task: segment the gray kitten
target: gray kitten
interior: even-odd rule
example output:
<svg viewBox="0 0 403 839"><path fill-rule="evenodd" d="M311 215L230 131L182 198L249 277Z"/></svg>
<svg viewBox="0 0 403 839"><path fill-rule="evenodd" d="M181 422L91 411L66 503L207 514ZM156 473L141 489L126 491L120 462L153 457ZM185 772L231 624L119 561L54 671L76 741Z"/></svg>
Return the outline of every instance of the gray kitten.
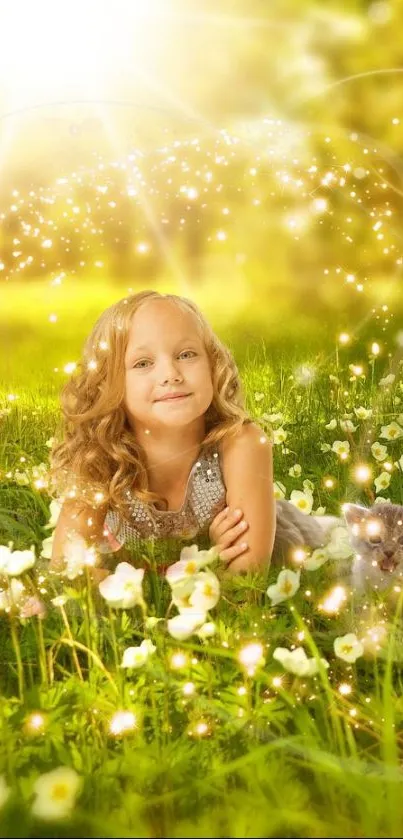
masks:
<svg viewBox="0 0 403 839"><path fill-rule="evenodd" d="M401 584L403 580L403 506L387 503L381 503L368 508L355 504L344 504L343 511L350 536L350 543L355 553L352 568L353 583L356 590L363 591L369 589L377 589L381 591L394 584Z"/></svg>
<svg viewBox="0 0 403 839"><path fill-rule="evenodd" d="M329 530L337 525L344 525L343 520L333 516L314 516L305 514L289 501L280 498L276 503L276 530L272 558L272 562L290 564L289 560L292 559L292 553L296 548L306 546L314 549L324 546L328 540L327 538Z"/></svg>

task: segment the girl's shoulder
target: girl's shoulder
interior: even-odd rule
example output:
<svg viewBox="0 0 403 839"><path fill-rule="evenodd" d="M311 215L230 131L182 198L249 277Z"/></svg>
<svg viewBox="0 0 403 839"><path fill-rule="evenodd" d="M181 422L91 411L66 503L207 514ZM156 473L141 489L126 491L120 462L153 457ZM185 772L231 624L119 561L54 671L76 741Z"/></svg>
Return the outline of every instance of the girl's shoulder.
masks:
<svg viewBox="0 0 403 839"><path fill-rule="evenodd" d="M244 421L239 430L235 433L228 434L219 442L220 453L224 456L236 446L254 444L261 441L263 437L268 440L268 439L263 429L252 419L249 419Z"/></svg>
<svg viewBox="0 0 403 839"><path fill-rule="evenodd" d="M262 443L266 443L269 448L273 445L264 431L255 421L250 419L245 421L239 430L234 434L229 434L220 441L218 448L221 466L225 474L227 466L234 460L238 458L240 452L243 460L250 454L254 454L261 451Z"/></svg>

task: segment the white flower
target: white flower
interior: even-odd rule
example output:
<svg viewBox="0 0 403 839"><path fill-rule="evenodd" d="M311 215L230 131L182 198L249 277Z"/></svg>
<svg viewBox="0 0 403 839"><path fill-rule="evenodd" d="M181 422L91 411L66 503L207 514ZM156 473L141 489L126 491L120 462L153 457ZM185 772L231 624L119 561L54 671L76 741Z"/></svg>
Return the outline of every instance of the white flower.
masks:
<svg viewBox="0 0 403 839"><path fill-rule="evenodd" d="M206 623L206 612L198 613L192 608L187 609L182 609L179 615L172 618L167 621L167 626L169 634L175 639L180 641L185 640L195 633L196 630Z"/></svg>
<svg viewBox="0 0 403 839"><path fill-rule="evenodd" d="M340 526L336 526L331 530L330 539L326 546L327 553L330 559L346 559L353 555L354 552L349 541L349 532L347 528Z"/></svg>
<svg viewBox="0 0 403 839"><path fill-rule="evenodd" d="M301 465L297 463L298 464L296 464L290 468L288 474L292 477L300 477L302 472Z"/></svg>
<svg viewBox="0 0 403 839"><path fill-rule="evenodd" d="M0 573L10 576L19 576L35 564L36 559L33 545L30 550L16 551L11 551L8 547L1 545L0 548Z"/></svg>
<svg viewBox="0 0 403 839"><path fill-rule="evenodd" d="M267 421L271 423L278 422L282 422L284 418L284 417L283 413L279 412L277 413L273 413L269 414L265 413L262 414L262 418Z"/></svg>
<svg viewBox="0 0 403 839"><path fill-rule="evenodd" d="M12 578L8 589L0 592L0 610L7 610L14 606L18 606L26 593L26 589L20 580Z"/></svg>
<svg viewBox="0 0 403 839"><path fill-rule="evenodd" d="M283 427L281 427L277 429L273 429L272 434L272 442L276 445L278 445L282 443L287 439L288 433Z"/></svg>
<svg viewBox="0 0 403 839"><path fill-rule="evenodd" d="M281 482L277 481L275 482L274 483L274 498L277 499L281 499L285 498L286 491L286 487Z"/></svg>
<svg viewBox="0 0 403 839"><path fill-rule="evenodd" d="M336 428L337 424L337 423L336 419L333 418L329 423L325 425L325 428L328 430L333 430Z"/></svg>
<svg viewBox="0 0 403 839"><path fill-rule="evenodd" d="M334 651L336 656L349 663L355 662L357 658L363 655L364 649L363 644L359 641L354 633L347 633L346 635L337 637L334 641Z"/></svg>
<svg viewBox="0 0 403 839"><path fill-rule="evenodd" d="M319 666L319 661L315 658L308 658L304 649L300 647L290 651L288 648L277 647L273 654L273 658L281 663L284 668L295 675L300 676L313 676L318 672ZM320 662L326 669L330 666L325 659L321 658Z"/></svg>
<svg viewBox="0 0 403 839"><path fill-rule="evenodd" d="M357 419L364 420L369 419L372 415L372 409L367 409L362 406L360 406L357 408L354 407L354 411L357 417Z"/></svg>
<svg viewBox="0 0 403 839"><path fill-rule="evenodd" d="M168 582L172 587L183 581L192 577L197 574L200 569L214 561L217 557L217 548L214 546L207 551L199 551L197 544L192 546L183 548L180 555L180 560L169 567L165 575Z"/></svg>
<svg viewBox="0 0 403 839"><path fill-rule="evenodd" d="M52 448L54 441L55 438L53 436L47 440L45 444L48 448Z"/></svg>
<svg viewBox="0 0 403 839"><path fill-rule="evenodd" d="M217 629L216 624L212 621L204 623L196 633L199 638L204 639L211 637L216 633Z"/></svg>
<svg viewBox="0 0 403 839"><path fill-rule="evenodd" d="M313 482L308 479L303 480L303 487L306 494L311 495L312 495L314 489L314 485Z"/></svg>
<svg viewBox="0 0 403 839"><path fill-rule="evenodd" d="M40 776L35 782L34 787L35 799L32 806L32 814L40 819L49 820L63 819L71 815L75 804L76 798L80 790L82 783L81 777L73 769L62 766Z"/></svg>
<svg viewBox="0 0 403 839"><path fill-rule="evenodd" d="M268 596L272 601L272 605L276 605L281 602L293 596L298 589L300 584L300 571L294 572L285 568L279 573L276 584L269 586L266 592Z"/></svg>
<svg viewBox="0 0 403 839"><path fill-rule="evenodd" d="M206 611L206 612L215 607L220 597L220 584L218 579L214 573L210 571L204 571L196 575L194 582L194 588L189 598L189 602L192 607L199 612Z"/></svg>
<svg viewBox="0 0 403 839"><path fill-rule="evenodd" d="M394 374L390 374L385 377L380 379L378 384L382 387L386 387L394 383L396 377Z"/></svg>
<svg viewBox="0 0 403 839"><path fill-rule="evenodd" d="M350 420L340 420L340 427L343 432L346 433L347 431L350 432L357 430L358 426L353 424Z"/></svg>
<svg viewBox="0 0 403 839"><path fill-rule="evenodd" d="M299 490L292 490L289 501L295 506L302 512L307 515L311 512L313 504L313 499L311 493L307 491L303 492Z"/></svg>
<svg viewBox="0 0 403 839"><path fill-rule="evenodd" d="M86 541L79 534L74 533L65 543L63 547L63 554L64 568L62 573L70 580L73 580L83 573L84 568L90 566L94 566L96 562L95 552L93 547L88 547Z"/></svg>
<svg viewBox="0 0 403 839"><path fill-rule="evenodd" d="M311 555L304 560L303 566L304 570L316 570L324 564L329 560L329 555L326 548L318 548L313 551Z"/></svg>
<svg viewBox="0 0 403 839"><path fill-rule="evenodd" d="M45 603L41 599L35 595L29 597L21 604L19 614L20 618L29 618L35 616L37 616L42 619L47 616L47 611Z"/></svg>
<svg viewBox="0 0 403 839"><path fill-rule="evenodd" d="M390 474L388 472L384 471L374 480L374 484L376 488L376 492L378 493L385 489L389 487L390 482L391 478Z"/></svg>
<svg viewBox="0 0 403 839"><path fill-rule="evenodd" d="M403 430L397 423L393 421L393 422L385 426L381 426L380 436L385 439L392 440L399 438L403 436Z"/></svg>
<svg viewBox="0 0 403 839"><path fill-rule="evenodd" d="M154 616L150 616L145 619L145 626L149 629L153 629L159 622L163 620L163 618L159 618Z"/></svg>
<svg viewBox="0 0 403 839"><path fill-rule="evenodd" d="M391 499L389 498L385 498L381 496L375 497L374 504L376 504L391 503Z"/></svg>
<svg viewBox="0 0 403 839"><path fill-rule="evenodd" d="M50 504L50 512L51 516L46 526L45 527L46 529L51 528L55 528L61 511L62 505L57 500L52 500Z"/></svg>
<svg viewBox="0 0 403 839"><path fill-rule="evenodd" d="M340 459L346 459L350 451L350 443L347 441L343 441L337 440L332 443L332 451L339 455Z"/></svg>
<svg viewBox="0 0 403 839"><path fill-rule="evenodd" d="M128 563L122 562L117 565L115 573L110 575L99 584L99 590L101 594L111 607L116 608L128 609L133 607L137 604L143 603L142 583L144 574L144 569L137 569Z"/></svg>
<svg viewBox="0 0 403 839"><path fill-rule="evenodd" d="M22 485L29 485L30 481L28 476L26 472L21 472L17 470L14 473L14 479L17 484Z"/></svg>
<svg viewBox="0 0 403 839"><path fill-rule="evenodd" d="M47 559L51 559L52 555L53 543L54 537L54 533L50 534L52 535L43 540L41 550L41 557Z"/></svg>
<svg viewBox="0 0 403 839"><path fill-rule="evenodd" d="M325 452L331 451L331 445L327 443L323 443L321 444L320 445L320 451Z"/></svg>
<svg viewBox="0 0 403 839"><path fill-rule="evenodd" d="M195 586L195 575L185 580L174 585L171 590L171 596L173 604L179 609L191 607L190 598Z"/></svg>
<svg viewBox="0 0 403 839"><path fill-rule="evenodd" d="M68 599L69 598L65 595L58 595L51 600L52 604L57 607L61 607L65 605Z"/></svg>
<svg viewBox="0 0 403 839"><path fill-rule="evenodd" d="M378 461L382 461L386 459L387 455L387 447L383 445L378 442L374 442L371 446L371 451L374 458Z"/></svg>
<svg viewBox="0 0 403 839"><path fill-rule="evenodd" d="M146 662L150 655L154 653L157 647L152 643L150 639L144 639L139 646L128 647L124 652L121 667L124 668L139 668Z"/></svg>

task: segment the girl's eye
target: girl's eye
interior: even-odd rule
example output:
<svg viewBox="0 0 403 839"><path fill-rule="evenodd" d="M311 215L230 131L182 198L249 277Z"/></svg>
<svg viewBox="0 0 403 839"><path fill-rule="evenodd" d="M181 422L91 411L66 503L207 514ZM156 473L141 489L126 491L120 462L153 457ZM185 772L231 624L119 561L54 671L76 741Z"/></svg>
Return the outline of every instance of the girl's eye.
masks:
<svg viewBox="0 0 403 839"><path fill-rule="evenodd" d="M378 536L373 536L369 538L369 543L373 545L377 545L381 543L382 539Z"/></svg>
<svg viewBox="0 0 403 839"><path fill-rule="evenodd" d="M142 359L144 360L141 360L134 365L134 368L138 368L140 364L141 365L148 361L147 359ZM194 355L196 355L197 354L193 351L182 351L184 352L180 353L181 356L184 355L191 353Z"/></svg>
<svg viewBox="0 0 403 839"><path fill-rule="evenodd" d="M191 353L194 355L195 355L197 354L193 351L184 351L179 355L185 355Z"/></svg>

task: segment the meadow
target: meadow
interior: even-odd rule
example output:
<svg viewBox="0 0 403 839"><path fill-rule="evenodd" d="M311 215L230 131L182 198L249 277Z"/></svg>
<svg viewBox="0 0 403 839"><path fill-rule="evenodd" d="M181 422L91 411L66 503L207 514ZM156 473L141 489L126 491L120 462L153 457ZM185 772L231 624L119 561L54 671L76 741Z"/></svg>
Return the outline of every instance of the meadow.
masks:
<svg viewBox="0 0 403 839"><path fill-rule="evenodd" d="M42 283L14 285L3 293L1 318L4 347L0 361L0 535L2 574L0 598L1 668L0 827L2 836L315 837L396 837L402 835L402 685L399 632L403 595L398 585L367 600L364 620L347 572L353 556L343 526L321 557L300 556L289 569L292 594L277 598L279 568L229 581L220 578L220 564L203 543L195 553L203 572L216 574L215 595L204 601L205 621L191 628L171 622L176 612L174 587L156 572L159 562L178 562L183 544L145 544L143 555L130 557L137 568L146 568L143 579L133 581L132 598L114 605L92 586L85 559L79 575L57 579L47 573L47 547L57 512L48 491L49 446L58 424L58 395L90 325L105 306L129 292L126 286L90 280L55 288ZM225 305L219 282L193 295L238 363L249 412L273 440L276 497L290 499L309 515L340 515L343 502L403 504L403 359L393 320L382 309L357 327L352 306L320 318L313 302L298 316L286 293L276 299L276 307L246 298L242 285L234 283L230 305ZM7 571L8 548L26 552L19 567ZM29 614L32 596L40 595L47 614Z"/></svg>

